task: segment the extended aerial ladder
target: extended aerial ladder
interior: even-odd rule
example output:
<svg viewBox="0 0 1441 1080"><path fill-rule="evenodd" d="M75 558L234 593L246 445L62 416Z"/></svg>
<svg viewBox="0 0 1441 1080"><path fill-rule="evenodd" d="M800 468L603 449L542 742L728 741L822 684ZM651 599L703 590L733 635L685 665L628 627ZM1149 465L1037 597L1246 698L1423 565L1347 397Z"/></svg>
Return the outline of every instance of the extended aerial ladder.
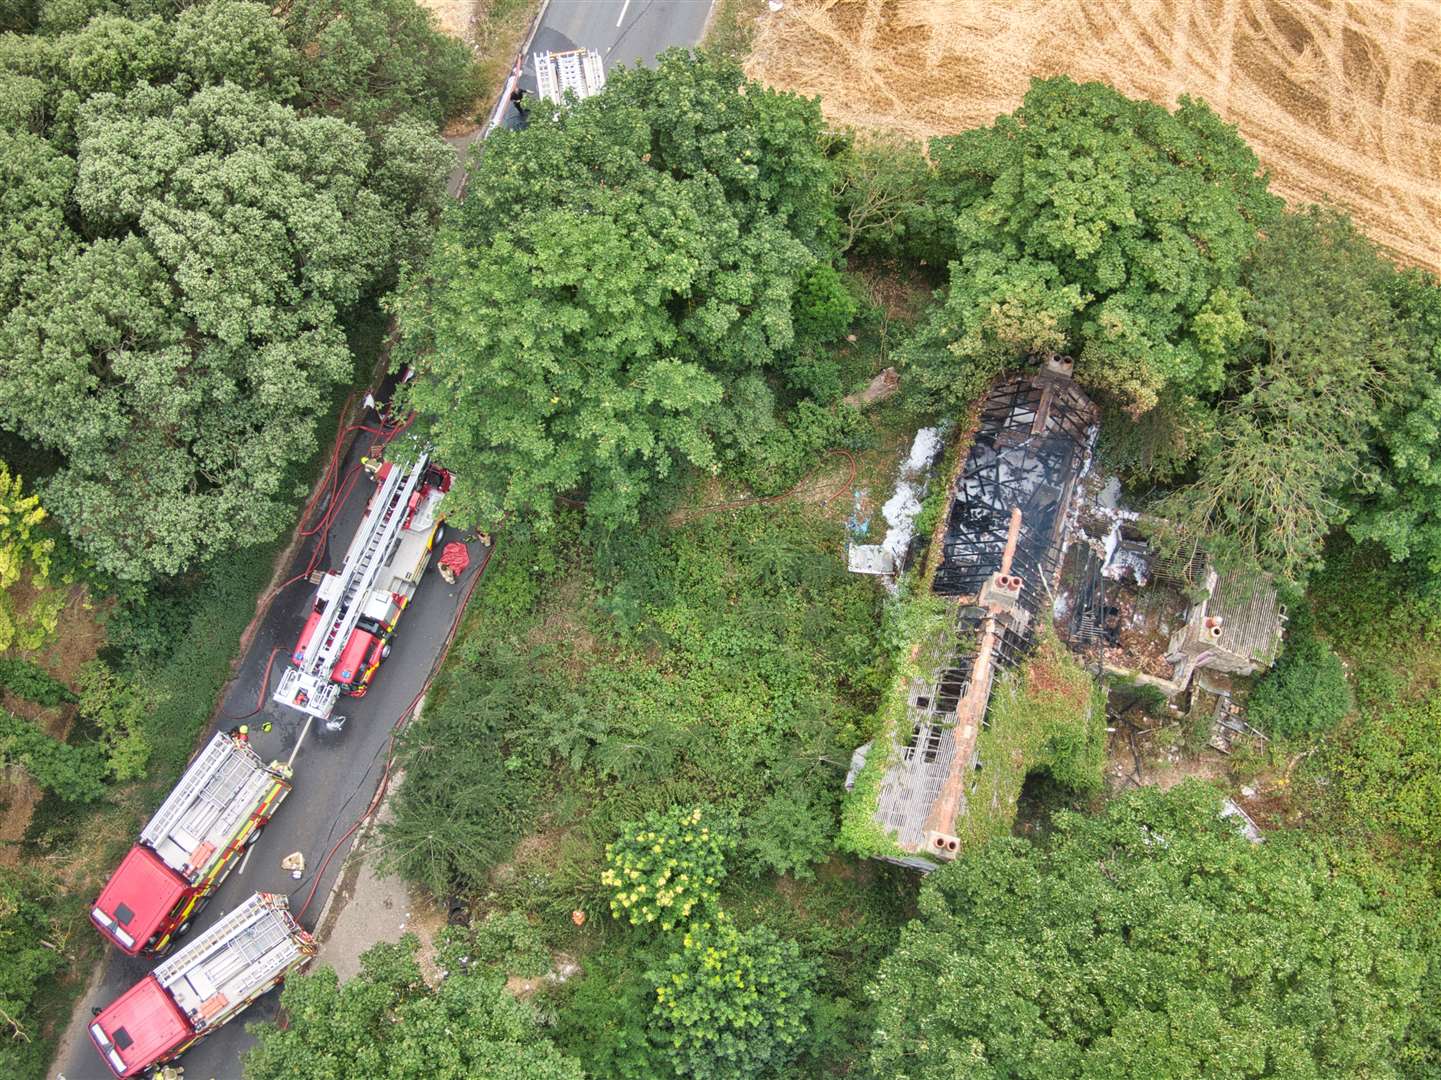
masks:
<svg viewBox="0 0 1441 1080"><path fill-rule="evenodd" d="M350 545L340 571L324 574L317 593L311 623L292 656L295 666L286 670L272 700L320 719L329 718L343 687L331 677L362 616L367 598L399 545L400 534L414 508L409 504L426 475L428 455L422 452L410 466L402 468L389 463L382 465L377 476L378 488Z"/></svg>

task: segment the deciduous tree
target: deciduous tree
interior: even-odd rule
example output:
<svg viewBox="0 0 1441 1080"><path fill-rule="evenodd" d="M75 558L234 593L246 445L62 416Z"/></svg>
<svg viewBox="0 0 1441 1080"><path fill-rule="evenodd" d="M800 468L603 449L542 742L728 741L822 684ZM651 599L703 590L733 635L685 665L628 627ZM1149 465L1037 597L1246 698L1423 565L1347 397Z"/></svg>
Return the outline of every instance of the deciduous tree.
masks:
<svg viewBox="0 0 1441 1080"><path fill-rule="evenodd" d="M832 258L834 221L817 105L746 83L738 65L672 51L658 67L613 75L605 94L551 115L535 110L525 131L496 133L472 171L466 200L444 224L423 288L418 282L401 309L408 357L422 366L410 400L427 420L438 454L457 470L449 511L456 519L494 525L506 513L523 510L545 520L555 495L578 489L589 493L588 516L610 526L636 520L640 502L656 485L686 466L720 470L725 432L741 400L770 395L761 377L797 344L792 308L800 284L834 289L839 283L812 274ZM808 307L827 305L811 294Z"/></svg>
<svg viewBox="0 0 1441 1080"><path fill-rule="evenodd" d="M444 173L447 152L437 140L403 136L413 156L401 165L380 164L360 131L338 120L307 117L230 84L183 96L176 88L141 86L124 97L97 94L82 110L75 201L87 226L103 235L87 247L58 248L25 278L19 302L0 325L0 417L8 427L64 455L66 465L44 485L53 513L100 568L126 579L173 573L225 549L274 536L294 498L286 470L309 455L329 388L352 370L338 318L366 292L380 284L399 253L415 250ZM32 231L47 228L46 189L37 192ZM56 188L66 170L56 163Z"/></svg>
<svg viewBox="0 0 1441 1080"><path fill-rule="evenodd" d="M378 1080L582 1080L579 1064L559 1053L541 1033L534 1011L505 992L502 977L464 971L457 948L444 949L440 958L448 973L436 988L427 985L415 957L418 940L408 933L397 944L379 943L361 956L361 972L341 986L333 969L325 968L288 979L280 1001L290 1021L285 1029L269 1023L252 1027L258 1043L244 1058L248 1080L344 1080L360 1076Z"/></svg>
<svg viewBox="0 0 1441 1080"><path fill-rule="evenodd" d="M946 404L968 403L984 374L1028 351L1076 353L1078 378L1139 414L1155 406L1161 393L1196 394L1220 390L1228 355L1245 331L1237 288L1242 261L1255 243L1258 228L1275 219L1281 201L1270 194L1253 151L1202 102L1183 97L1174 113L1093 82L1080 85L1063 77L1034 82L1020 107L988 127L933 140L929 149L936 168L929 195L934 222L929 253L950 262L950 282L942 305L912 348L910 361L927 390Z"/></svg>
<svg viewBox="0 0 1441 1080"><path fill-rule="evenodd" d="M684 934L678 951L672 953L648 975L656 990L649 1027L652 1043L677 1080L748 1080L773 1075L799 1052L807 1015L814 999L812 985L817 965L803 955L795 942L781 940L763 925L741 932L722 916L713 922L695 925Z"/></svg>
<svg viewBox="0 0 1441 1080"><path fill-rule="evenodd" d="M1416 1005L1424 966L1384 897L1347 873L1323 848L1280 833L1251 845L1223 818L1214 789L1192 783L1165 794L1150 789L1125 796L1096 818L1062 811L1046 845L1006 837L926 878L918 919L907 928L873 984L876 1018L871 1057L876 1074L903 1080L953 1080L957 1078L1152 1077L1368 1077L1386 1074Z"/></svg>
<svg viewBox="0 0 1441 1080"><path fill-rule="evenodd" d="M1199 451L1195 480L1164 498L1156 509L1186 535L1293 577L1315 568L1328 532L1346 518L1348 493L1368 485L1369 449L1382 414L1408 392L1418 372L1385 289L1396 272L1344 217L1309 211L1279 220L1247 263L1245 315L1252 332L1234 367L1213 439Z"/></svg>

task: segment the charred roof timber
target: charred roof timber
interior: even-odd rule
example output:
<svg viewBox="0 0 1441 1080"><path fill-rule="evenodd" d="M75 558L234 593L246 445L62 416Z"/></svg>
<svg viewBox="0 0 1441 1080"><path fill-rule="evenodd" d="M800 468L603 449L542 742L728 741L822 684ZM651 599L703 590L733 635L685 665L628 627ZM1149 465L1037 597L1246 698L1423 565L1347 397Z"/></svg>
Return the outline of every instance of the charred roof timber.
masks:
<svg viewBox="0 0 1441 1080"><path fill-rule="evenodd" d="M1070 360L1053 360L1044 367L997 382L983 401L973 443L954 484L932 584L933 592L952 601L930 676L911 680L903 727L880 736L892 742L872 817L901 852L892 861L926 871L959 853L954 823L966 808L966 791L976 766L976 740L985 722L995 667L1014 668L1032 647L1038 615L1059 576L1068 512L1096 430L1097 409L1070 379ZM852 785L870 750L869 746L859 749L847 785Z"/></svg>

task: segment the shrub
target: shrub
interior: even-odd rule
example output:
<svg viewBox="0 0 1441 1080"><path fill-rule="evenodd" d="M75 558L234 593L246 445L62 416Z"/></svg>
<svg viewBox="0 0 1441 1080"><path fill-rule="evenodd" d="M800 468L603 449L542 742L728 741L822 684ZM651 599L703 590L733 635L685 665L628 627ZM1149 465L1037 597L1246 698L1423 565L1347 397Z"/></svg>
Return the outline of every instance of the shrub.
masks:
<svg viewBox="0 0 1441 1080"><path fill-rule="evenodd" d="M1291 738L1320 734L1333 728L1351 707L1351 695L1340 659L1330 647L1310 633L1308 628L1299 631L1293 626L1292 637L1276 666L1259 680L1249 700L1248 711L1256 725L1271 735Z"/></svg>
<svg viewBox="0 0 1441 1080"><path fill-rule="evenodd" d="M478 924L471 933L467 948L473 962L503 968L507 973L526 978L542 977L550 969L551 957L538 928L532 924L523 912L512 911L501 915L495 915Z"/></svg>
<svg viewBox="0 0 1441 1080"><path fill-rule="evenodd" d="M787 417L786 426L776 428L748 448L735 472L738 478L760 495L780 494L794 486L812 469L818 465L820 451L837 446L856 448L871 431L859 411L848 404L825 409L809 401L803 401Z"/></svg>
<svg viewBox="0 0 1441 1080"><path fill-rule="evenodd" d="M35 663L18 657L0 657L0 685L22 698L43 706L50 707L77 700L75 695L61 682Z"/></svg>
<svg viewBox="0 0 1441 1080"><path fill-rule="evenodd" d="M126 781L143 777L150 754L150 745L145 730L146 716L151 706L140 686L133 680L117 675L98 659L82 667L78 677L80 715L96 727L107 757L110 771L116 781Z"/></svg>
<svg viewBox="0 0 1441 1080"><path fill-rule="evenodd" d="M0 760L19 763L39 786L68 802L92 801L103 796L107 764L100 748L95 746L71 746L46 734L32 722L0 709Z"/></svg>
<svg viewBox="0 0 1441 1080"><path fill-rule="evenodd" d="M19 873L9 868L0 868L0 1014L6 1022L5 1038L0 1039L0 1074L11 1076L40 1075L43 1070L44 1041L40 1039L39 1018L32 1013L34 998L64 962L61 951L45 943L55 936L50 914L55 892L33 875Z"/></svg>
<svg viewBox="0 0 1441 1080"><path fill-rule="evenodd" d="M821 342L836 340L849 329L859 310L859 304L847 288L840 274L828 264L817 264L801 282L796 292L793 313L797 334L800 338Z"/></svg>
<svg viewBox="0 0 1441 1080"><path fill-rule="evenodd" d="M793 941L783 941L762 925L741 933L722 916L714 923L702 923L684 936L681 951L671 953L649 976L655 989L649 1033L675 1076L689 1080L739 1080L771 1074L789 1062L799 1050L813 1000L812 983L817 969Z"/></svg>
<svg viewBox="0 0 1441 1080"><path fill-rule="evenodd" d="M628 825L619 839L605 848L606 867L601 882L614 890L611 906L612 915L635 926L655 923L667 932L698 913L715 907L719 892L719 883L725 874L725 856L736 845L728 823L719 822L712 807L675 807L662 813L650 812L642 822Z"/></svg>
<svg viewBox="0 0 1441 1080"><path fill-rule="evenodd" d="M22 478L11 474L7 465L0 460L0 651L9 648L13 642L23 648L40 648L55 630L59 612L65 601L65 591L47 587L51 554L56 542L41 528L48 515L37 496L22 494ZM17 608L9 592L28 570L30 586L36 591L23 615Z"/></svg>

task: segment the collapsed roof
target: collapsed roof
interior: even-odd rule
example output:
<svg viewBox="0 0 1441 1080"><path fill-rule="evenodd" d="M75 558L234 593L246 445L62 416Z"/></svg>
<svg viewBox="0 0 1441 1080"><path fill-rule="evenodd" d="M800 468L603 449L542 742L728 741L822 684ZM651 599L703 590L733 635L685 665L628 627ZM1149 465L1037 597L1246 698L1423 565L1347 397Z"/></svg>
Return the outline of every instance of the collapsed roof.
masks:
<svg viewBox="0 0 1441 1080"><path fill-rule="evenodd" d="M909 681L903 722L879 737L886 756L872 820L895 843L893 861L926 870L958 853L953 824L964 811L967 782L976 766L976 741L984 718L995 667L1015 667L1034 643L1036 615L1050 610L1049 596L1059 574L1067 521L1078 480L1088 465L1098 410L1069 378L1069 361L1053 364L997 382L984 399L970 450L953 484L932 581L933 592L952 601L932 641L917 644L917 657L925 647L930 674ZM847 784L852 787L873 747L858 749Z"/></svg>

